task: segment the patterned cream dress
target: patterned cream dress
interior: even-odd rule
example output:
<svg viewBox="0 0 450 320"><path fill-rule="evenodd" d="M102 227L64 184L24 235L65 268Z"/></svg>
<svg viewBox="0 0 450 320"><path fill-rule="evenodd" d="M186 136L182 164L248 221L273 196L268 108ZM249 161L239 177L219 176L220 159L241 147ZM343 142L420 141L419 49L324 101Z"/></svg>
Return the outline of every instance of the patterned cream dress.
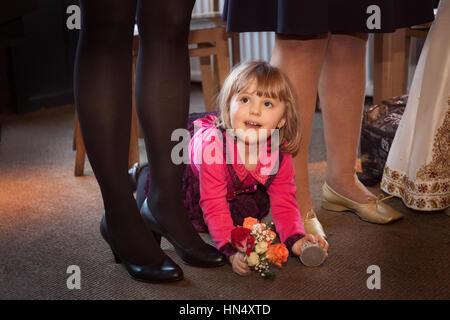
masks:
<svg viewBox="0 0 450 320"><path fill-rule="evenodd" d="M450 0L441 0L437 16L428 34L413 79L406 108L398 128L386 162L380 188L389 194L401 198L406 206L414 210L427 211L443 210L450 206L450 45Z"/></svg>

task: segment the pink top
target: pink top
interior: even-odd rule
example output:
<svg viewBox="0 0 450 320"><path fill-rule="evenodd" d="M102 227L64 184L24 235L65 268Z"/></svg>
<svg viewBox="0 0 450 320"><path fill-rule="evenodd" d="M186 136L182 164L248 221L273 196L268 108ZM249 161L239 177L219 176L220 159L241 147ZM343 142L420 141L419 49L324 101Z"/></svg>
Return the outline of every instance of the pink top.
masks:
<svg viewBox="0 0 450 320"><path fill-rule="evenodd" d="M227 193L227 181L230 177L226 162L223 158L223 140L220 136L219 129L212 123L218 118L209 114L205 119L199 119L194 122L196 129L189 146L189 154L194 174L199 176L200 186L200 206L203 212L203 217L211 235L218 248L222 247L228 243L234 226L226 197ZM304 229L296 199L296 186L294 180L294 167L291 154L284 153L281 164L275 177L267 190L270 202L272 217L282 242L295 234L305 235ZM274 168L276 161L268 161L262 155L255 170L247 170L238 155L235 151L234 156L233 167L240 180L243 181L250 175L263 185L270 176L262 173L272 172L261 169ZM234 150L234 142L226 134L227 150Z"/></svg>

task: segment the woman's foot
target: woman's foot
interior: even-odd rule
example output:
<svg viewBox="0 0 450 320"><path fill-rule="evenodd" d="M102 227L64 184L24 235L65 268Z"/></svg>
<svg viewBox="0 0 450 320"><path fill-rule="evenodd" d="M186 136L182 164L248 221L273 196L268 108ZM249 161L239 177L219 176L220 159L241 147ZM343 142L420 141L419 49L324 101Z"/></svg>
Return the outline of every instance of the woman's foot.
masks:
<svg viewBox="0 0 450 320"><path fill-rule="evenodd" d="M151 282L167 282L181 280L183 277L183 272L161 249L154 236L152 231L146 227L140 215L133 198L131 197L124 203L116 203L113 208L107 208L101 223L100 228L101 234L110 247L116 259L116 262L121 262L126 268L129 274L136 280Z"/></svg>
<svg viewBox="0 0 450 320"><path fill-rule="evenodd" d="M178 194L173 190L170 192L163 192L154 186L149 186L148 194L151 195L148 200L145 192L147 181L149 167L147 163L140 165L136 163L129 171L130 180L137 186L136 195L136 201L140 210L142 221L146 223L149 230L152 230L158 234L158 237L163 236L169 240L174 246L178 254L185 264L201 267L217 267L225 264L225 260L215 247L207 244L203 241L194 228L182 203L182 194Z"/></svg>
<svg viewBox="0 0 450 320"><path fill-rule="evenodd" d="M141 215L143 219L153 231L169 240L175 248L177 253L185 264L200 267L218 267L225 264L225 260L215 247L205 243L198 234L194 228L181 202L171 199L168 201L156 201L153 197L149 197L144 202L141 208Z"/></svg>
<svg viewBox="0 0 450 320"><path fill-rule="evenodd" d="M341 195L356 202L361 203L367 203L369 199L372 200L376 200L377 196L367 189L359 180L356 174L352 177L346 178L327 178L326 182L328 186Z"/></svg>
<svg viewBox="0 0 450 320"><path fill-rule="evenodd" d="M395 210L382 201L392 197L392 196L378 198L364 195L364 199L360 202L353 200L338 192L331 187L325 182L322 188L322 207L327 210L334 211L351 211L357 214L362 220L373 223L380 224L387 224L403 218L403 214Z"/></svg>

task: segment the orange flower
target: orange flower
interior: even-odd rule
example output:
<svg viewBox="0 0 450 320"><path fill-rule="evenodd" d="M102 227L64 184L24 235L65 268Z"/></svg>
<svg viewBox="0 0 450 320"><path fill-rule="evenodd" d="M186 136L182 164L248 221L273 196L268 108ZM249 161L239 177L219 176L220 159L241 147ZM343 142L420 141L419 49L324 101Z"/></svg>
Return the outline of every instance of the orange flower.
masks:
<svg viewBox="0 0 450 320"><path fill-rule="evenodd" d="M289 253L284 243L278 243L280 244L271 245L268 249L266 253L266 255L269 261L270 262L278 266L279 267L281 267L282 263L287 261L287 260Z"/></svg>
<svg viewBox="0 0 450 320"><path fill-rule="evenodd" d="M254 225L259 223L259 222L256 218L250 217L246 217L248 218L245 218L243 223L243 227L248 229L252 231L252 229Z"/></svg>

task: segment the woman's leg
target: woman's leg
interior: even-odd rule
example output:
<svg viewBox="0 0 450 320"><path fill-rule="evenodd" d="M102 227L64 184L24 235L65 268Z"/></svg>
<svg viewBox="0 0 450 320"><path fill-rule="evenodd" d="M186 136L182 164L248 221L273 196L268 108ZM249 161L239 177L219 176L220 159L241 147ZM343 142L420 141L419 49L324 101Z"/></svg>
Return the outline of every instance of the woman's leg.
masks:
<svg viewBox="0 0 450 320"><path fill-rule="evenodd" d="M310 140L316 102L319 78L328 42L328 35L321 36L299 37L285 36L277 35L271 63L279 68L286 74L294 89L299 113L302 138L299 151L297 155L294 159L295 171L295 178L297 190L296 195L302 217L304 219L307 212L314 207L309 188L308 163L308 151Z"/></svg>
<svg viewBox="0 0 450 320"><path fill-rule="evenodd" d="M190 78L189 56L187 43L191 13L195 0L177 0L147 1L138 2L138 24L140 36L140 48L137 67L136 102L139 118L144 134L149 163L150 177L148 205L151 212L170 235L176 238L177 242L188 248L202 246L203 242L196 232L191 223L182 202L182 180L183 166L173 164L171 157L172 148L179 142L171 140L171 133L178 128L186 128L189 108Z"/></svg>
<svg viewBox="0 0 450 320"><path fill-rule="evenodd" d="M328 185L338 193L359 203L366 203L368 198L374 199L376 198L358 179L356 175L356 164L357 152L361 128L366 80L365 70L367 34L331 34L329 40L325 58L319 82L319 95L321 101L327 152L327 163L326 180Z"/></svg>
<svg viewBox="0 0 450 320"><path fill-rule="evenodd" d="M74 80L75 99L82 133L88 156L102 193L108 228L116 249L126 261L138 265L148 265L160 262L164 259L164 255L154 239L153 235L144 226L131 190L128 174L128 157L131 116L131 96L132 40L136 9L136 0L81 0L82 26L76 60Z"/></svg>

